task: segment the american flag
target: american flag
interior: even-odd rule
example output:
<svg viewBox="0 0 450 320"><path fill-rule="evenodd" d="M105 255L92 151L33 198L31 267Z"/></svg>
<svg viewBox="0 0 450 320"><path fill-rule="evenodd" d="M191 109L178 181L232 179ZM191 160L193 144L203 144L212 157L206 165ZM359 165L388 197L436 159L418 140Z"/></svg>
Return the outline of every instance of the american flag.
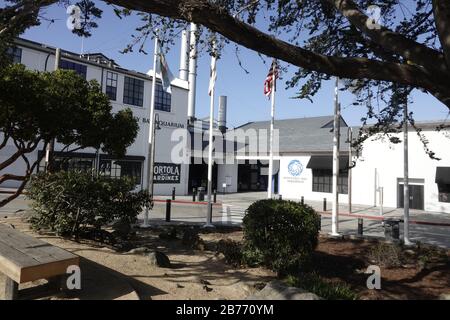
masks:
<svg viewBox="0 0 450 320"><path fill-rule="evenodd" d="M273 59L271 67L264 83L264 93L266 96L270 96L272 91L272 83L274 80L274 72L275 74L275 81L273 84L274 89L276 90L276 80L278 77L278 70L277 61L274 59Z"/></svg>

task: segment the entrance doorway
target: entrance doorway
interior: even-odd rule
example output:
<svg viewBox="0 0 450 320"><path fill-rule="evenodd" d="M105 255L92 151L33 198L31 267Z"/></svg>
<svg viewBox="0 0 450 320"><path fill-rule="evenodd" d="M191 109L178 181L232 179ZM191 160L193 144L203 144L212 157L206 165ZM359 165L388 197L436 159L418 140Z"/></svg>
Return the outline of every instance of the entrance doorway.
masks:
<svg viewBox="0 0 450 320"><path fill-rule="evenodd" d="M192 157L191 162L189 169L189 177L188 192L192 194L193 188L204 187L207 192L208 174L208 165L205 163L199 164L195 164ZM218 167L216 163L214 163L212 173L212 192L217 189L217 185Z"/></svg>
<svg viewBox="0 0 450 320"><path fill-rule="evenodd" d="M412 184L410 185L409 186L409 205L410 209L424 210L424 185L420 185ZM404 206L404 184L402 183L398 185L398 208L403 208Z"/></svg>
<svg viewBox="0 0 450 320"><path fill-rule="evenodd" d="M263 171L268 171L268 164L265 164L258 160L256 163L246 160L245 163L240 163L238 166L238 192L261 191L267 191L268 185L268 176ZM273 177L273 190L276 195L278 192L278 171Z"/></svg>

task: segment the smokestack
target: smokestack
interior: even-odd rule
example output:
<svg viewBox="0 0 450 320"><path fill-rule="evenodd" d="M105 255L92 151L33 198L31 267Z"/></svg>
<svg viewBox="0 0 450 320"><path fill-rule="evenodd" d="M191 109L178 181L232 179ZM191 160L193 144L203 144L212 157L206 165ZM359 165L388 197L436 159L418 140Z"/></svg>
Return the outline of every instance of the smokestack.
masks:
<svg viewBox="0 0 450 320"><path fill-rule="evenodd" d="M188 110L188 119L189 123L193 123L195 119L195 114L196 82L197 60L197 26L195 23L191 23L190 28L190 43L189 66L189 87Z"/></svg>
<svg viewBox="0 0 450 320"><path fill-rule="evenodd" d="M188 33L187 29L182 31L181 40L181 44L180 61L179 78L186 81L188 80L189 68L189 42Z"/></svg>
<svg viewBox="0 0 450 320"><path fill-rule="evenodd" d="M221 133L225 133L227 129L226 125L227 109L227 96L220 96L219 99L218 121L218 129L219 129Z"/></svg>

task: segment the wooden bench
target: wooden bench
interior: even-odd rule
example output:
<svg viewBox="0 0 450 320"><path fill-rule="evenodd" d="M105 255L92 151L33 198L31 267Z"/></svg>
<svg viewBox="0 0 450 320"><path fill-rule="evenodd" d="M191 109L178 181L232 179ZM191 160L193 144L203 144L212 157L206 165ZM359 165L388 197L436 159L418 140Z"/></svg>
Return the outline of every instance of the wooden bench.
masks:
<svg viewBox="0 0 450 320"><path fill-rule="evenodd" d="M4 224L0 224L0 271L6 276L5 295L5 300L12 300L17 299L19 291L19 284L44 279L50 280L59 279L65 275L69 266L75 265L79 266L79 257L67 251L49 244L43 241L26 234L20 232Z"/></svg>

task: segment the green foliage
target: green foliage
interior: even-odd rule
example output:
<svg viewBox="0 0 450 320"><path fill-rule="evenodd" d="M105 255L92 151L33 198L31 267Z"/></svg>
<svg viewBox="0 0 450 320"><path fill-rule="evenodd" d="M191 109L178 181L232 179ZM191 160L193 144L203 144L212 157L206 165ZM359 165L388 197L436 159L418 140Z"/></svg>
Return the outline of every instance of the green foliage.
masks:
<svg viewBox="0 0 450 320"><path fill-rule="evenodd" d="M142 211L143 206L149 205L150 198L146 192L131 192L134 188L134 183L127 179L112 179L105 177L93 177L92 173L86 172L66 172L62 171L54 174L39 174L32 177L28 190L28 198L32 200L32 207L34 212L30 219L30 223L34 229L47 229L55 232L60 235L79 237L80 235L88 233L88 230L98 230L116 220L131 224L135 222L138 214Z"/></svg>
<svg viewBox="0 0 450 320"><path fill-rule="evenodd" d="M17 150L0 161L0 184L11 179L22 181L18 190L22 190L41 159L28 157L40 146L44 148L54 139L66 146L61 150L68 151L91 147L120 158L125 155L127 147L133 143L139 129L138 123L130 109L125 109L113 114L109 98L104 94L96 81L86 81L73 71L59 70L55 72L40 72L27 70L22 64L9 64L0 71L0 150L9 144L15 146ZM25 161L26 169L17 176L8 174L8 167L20 159ZM0 201L0 207L12 200L19 195L20 191L13 195Z"/></svg>
<svg viewBox="0 0 450 320"><path fill-rule="evenodd" d="M244 258L248 264L262 264L282 274L286 272L298 271L299 268L307 266L311 261L311 255L315 249L318 243L318 234L320 226L320 216L316 213L312 207L291 201L277 200L261 200L253 203L248 209L248 213L244 218L243 222L244 236Z"/></svg>
<svg viewBox="0 0 450 320"><path fill-rule="evenodd" d="M112 107L107 96L102 91L97 81L86 81L72 71L60 70L51 73L26 70L23 65L15 64L5 68L0 76L0 90L2 94L0 98L0 131L15 141L23 142L38 141L49 141L54 138L66 145L75 144L80 147L102 147L104 152L114 154L120 157L125 154L127 147L132 144L137 134L138 128L137 120L133 119L131 110L127 109L112 115Z"/></svg>
<svg viewBox="0 0 450 320"><path fill-rule="evenodd" d="M286 279L286 283L290 286L298 287L310 292L314 293L320 297L327 300L354 300L359 299L357 295L349 286L344 283L338 282L330 282L325 280L315 273L303 273L298 275L289 275Z"/></svg>
<svg viewBox="0 0 450 320"><path fill-rule="evenodd" d="M225 258L226 263L235 267L239 267L245 264L243 254L242 247L242 243L228 239L222 239L217 243L217 247L216 251L223 254Z"/></svg>

